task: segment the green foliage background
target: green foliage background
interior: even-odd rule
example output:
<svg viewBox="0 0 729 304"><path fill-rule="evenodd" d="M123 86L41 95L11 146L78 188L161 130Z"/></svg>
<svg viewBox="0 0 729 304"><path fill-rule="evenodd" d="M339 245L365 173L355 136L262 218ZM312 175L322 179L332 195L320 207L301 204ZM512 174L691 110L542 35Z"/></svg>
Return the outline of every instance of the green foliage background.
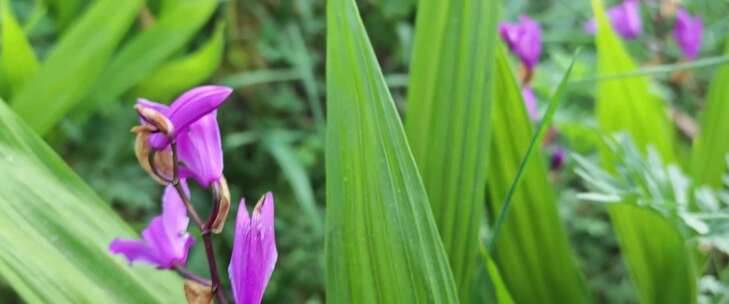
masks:
<svg viewBox="0 0 729 304"><path fill-rule="evenodd" d="M52 149L102 198L88 194L93 203L107 204L139 232L160 209L160 189L138 166L132 152L133 135L127 130L137 121L131 106L136 97L143 96L167 102L186 88L202 83L219 83L237 89L219 113L225 153L225 170L234 202L245 196L249 201L270 190L276 194L279 261L264 301L275 303L325 303L325 286L325 116L326 79L326 3L318 0L159 1L5 0L0 1L2 24L0 93L10 107L2 105L2 116L11 109L31 128L42 133ZM499 271L513 294L524 291L535 279L544 293L566 258L577 256L565 272L582 272L562 280L576 289L569 292L576 298L586 297L582 279L596 302L625 303L651 297L635 291L620 253L620 239L613 231L606 208L577 200L576 193L584 190L569 157L563 170L549 172L545 164L551 148L545 147L514 200L517 220L542 223L556 240L543 249L545 237L529 239L533 251L520 253L531 260L528 268L508 256L519 249L505 247L489 261L477 260L475 241L483 240L484 228L474 224L453 228L472 232L472 239L452 239L443 250L474 259L456 273L462 278L481 277L488 264L492 279ZM619 120L595 114L596 96L607 100L609 88L599 89L597 51L594 39L581 28L592 15L591 1L502 1L500 20L514 20L523 13L535 18L543 25L544 51L533 84L542 112L571 60L573 49L581 47L567 98L554 119L560 133L555 142L578 154L596 155L602 130L615 130ZM695 118L710 131L693 140L666 127L660 146L697 178L719 188L721 172L704 164L720 162L724 155L704 142L726 135L725 84L709 84L715 74L719 82L726 82L727 67L690 70L687 82L676 82L677 72L653 75L650 82L637 84L646 94ZM431 58L412 50L428 43L415 40L416 0L365 0L355 1L374 56L381 71L395 107L388 119L403 116L416 162L427 148L428 133L418 135L408 104L429 102L406 89L409 83L428 87L427 80L409 77L410 65ZM491 109L501 119L468 121L484 128L490 121L496 138L505 143L518 131L520 141L490 148L491 155L474 161L487 177L472 173L471 180L491 182L486 193L474 192L463 205L470 206L485 197L490 205L475 206L474 222L493 222L502 191L511 183L512 173L496 174L497 168L516 168L531 128L514 103ZM635 62L664 64L679 61L680 53L670 38L670 21L648 22L656 7L644 6L644 33L639 39L621 44ZM690 10L703 16L706 27L702 56L725 55L727 1L683 1ZM448 209L446 199L436 201L431 197L436 225L453 224L456 218L437 212L467 213L465 209ZM232 246L232 229L228 229L216 246L222 273ZM499 69L515 69L517 61L484 48L482 61L498 63ZM8 288L13 278L0 279L0 300L14 303L25 291ZM190 257L190 269L205 274L207 265L201 246L195 246ZM543 212L526 216L530 200L543 195L549 196ZM538 265L539 249L559 253L554 265ZM518 101L517 91L492 92L485 86L480 92ZM437 183L437 173L420 167L425 185ZM514 85L512 76L503 70L496 81L506 86ZM193 190L193 200L202 207L207 194ZM460 192L452 185L437 196L447 198ZM505 233L530 235L516 226L508 228ZM440 83L439 94L451 92L448 83ZM525 275L531 267L540 274L537 279ZM467 47L451 51L474 56ZM466 145L487 147L472 138ZM453 163L454 171L471 163ZM428 216L420 214L418 219L430 224ZM467 297L468 291L458 290L456 296ZM430 15L443 12L431 7ZM463 80L479 84L480 78ZM490 26L487 19L477 25ZM337 71L344 76L349 67ZM607 7L617 1L603 1Z"/></svg>

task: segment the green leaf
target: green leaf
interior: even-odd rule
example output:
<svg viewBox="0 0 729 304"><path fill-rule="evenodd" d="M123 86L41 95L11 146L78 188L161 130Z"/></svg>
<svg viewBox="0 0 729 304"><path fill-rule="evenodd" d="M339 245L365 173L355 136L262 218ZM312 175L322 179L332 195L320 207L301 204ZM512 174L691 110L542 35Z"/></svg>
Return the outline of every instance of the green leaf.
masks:
<svg viewBox="0 0 729 304"><path fill-rule="evenodd" d="M81 112L87 112L104 103L113 101L120 95L152 74L163 65L166 60L190 41L211 17L217 6L217 0L185 1L174 6L151 27L136 35L118 52L99 78L89 99L81 106Z"/></svg>
<svg viewBox="0 0 729 304"><path fill-rule="evenodd" d="M327 300L333 303L458 303L454 282L425 191L407 142L401 122L353 0L329 0L327 10L327 96L328 118L326 144L327 205L326 216L326 278Z"/></svg>
<svg viewBox="0 0 729 304"><path fill-rule="evenodd" d="M11 94L20 90L25 83L36 75L38 70L39 64L35 54L23 30L17 22L12 12L9 0L2 0L0 3L0 10L2 10L2 65L5 76L10 84Z"/></svg>
<svg viewBox="0 0 729 304"><path fill-rule="evenodd" d="M224 35L225 27L223 22L219 22L216 26L215 31L211 38L207 41L196 51L184 57L166 63L153 73L140 82L135 91L137 96L143 96L150 99L165 102L194 86L201 84L210 78L218 68L222 60L225 44Z"/></svg>
<svg viewBox="0 0 729 304"><path fill-rule="evenodd" d="M618 132L622 131L630 133L637 142L643 144L649 143L654 144L664 160L673 162L673 131L669 121L667 112L661 100L650 93L648 79L644 77L604 79L597 85L596 103L596 117L601 128L607 132ZM599 75L612 75L633 72L637 70L637 66L623 47L622 42L612 30L608 22L604 17L602 5L600 0L593 0L593 5L597 21L598 29L596 37L598 66Z"/></svg>
<svg viewBox="0 0 729 304"><path fill-rule="evenodd" d="M59 31L59 32L66 29L73 22L81 8L86 1L82 0L47 0L51 9L54 13L55 17L55 22Z"/></svg>
<svg viewBox="0 0 729 304"><path fill-rule="evenodd" d="M447 253L461 301L465 302L471 294L469 287L476 268L479 248L478 231L483 219L491 119L491 71L497 34L496 28L499 11L499 1L432 0L419 2L416 31L408 94L406 130L415 159L422 176L445 249Z"/></svg>
<svg viewBox="0 0 729 304"><path fill-rule="evenodd" d="M708 185L717 189L722 187L722 176L727 170L725 158L729 152L729 141L725 137L729 133L729 89L727 85L729 81L729 66L722 66L717 72L709 86L706 99L706 103L700 118L700 132L693 143L692 160L692 174L697 185ZM725 53L729 55L729 42L726 47Z"/></svg>
<svg viewBox="0 0 729 304"><path fill-rule="evenodd" d="M535 133L523 102L521 92L508 61L505 49L501 46L496 58L493 115L491 154L489 173L489 214L497 217L494 225L491 249L502 276L516 303L590 303L590 295L577 264L566 233L559 216L555 194L549 180L547 168L542 153L536 153L540 139L547 129L565 90L572 66L568 69L554 96L537 132ZM510 203L512 211L507 214Z"/></svg>
<svg viewBox="0 0 729 304"><path fill-rule="evenodd" d="M696 303L696 279L690 255L679 232L666 220L657 215L628 205L619 204L608 208L615 232L619 241L622 253L641 303ZM666 110L659 100L649 94L647 78L624 78L601 81L597 89L596 114L600 127L607 132L627 132L641 149L645 149L648 145L653 145L664 160L671 162L674 158L672 148L672 129L667 118ZM624 49L620 40L611 29L600 0L592 0L597 23L597 33L598 69L601 75L617 74L634 71L636 67L633 61ZM613 155L605 148L600 150L604 160L609 160Z"/></svg>
<svg viewBox="0 0 729 304"><path fill-rule="evenodd" d="M0 102L0 170L3 174L3 179L0 183L0 203L3 207L0 217L0 276L28 303L183 303L182 282L173 272L160 271L148 266L130 266L123 258L111 256L108 252L109 242L115 237L136 238L140 237L114 213L49 147L2 102Z"/></svg>
<svg viewBox="0 0 729 304"><path fill-rule="evenodd" d="M51 52L38 72L38 76L24 86L13 98L11 104L14 111L38 133L44 134L54 126L72 107L85 98L94 85L117 46L131 25L143 1L139 0L97 0L65 34Z"/></svg>

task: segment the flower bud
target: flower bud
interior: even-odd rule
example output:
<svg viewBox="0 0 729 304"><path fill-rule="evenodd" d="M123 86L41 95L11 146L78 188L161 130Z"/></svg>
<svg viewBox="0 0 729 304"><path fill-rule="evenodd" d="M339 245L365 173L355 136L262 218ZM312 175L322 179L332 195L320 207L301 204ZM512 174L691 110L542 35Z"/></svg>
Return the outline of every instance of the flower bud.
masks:
<svg viewBox="0 0 729 304"><path fill-rule="evenodd" d="M186 280L184 284L184 290L186 299L188 304L208 304L212 303L213 294L212 293L212 288L210 287L191 280Z"/></svg>
<svg viewBox="0 0 729 304"><path fill-rule="evenodd" d="M213 210L215 216L212 222L209 227L212 232L217 234L222 232L224 226L229 212L230 206L230 195L228 186L225 177L221 177L221 178L215 181L212 188L215 207Z"/></svg>
<svg viewBox="0 0 729 304"><path fill-rule="evenodd" d="M148 125L143 125L132 128L132 132L136 133L137 135L135 143L135 154L141 167L153 177L158 183L165 185L173 178L173 160L170 148L159 151L155 151L149 146L148 139L152 132L153 127ZM153 163L150 163L152 153L154 153L153 159Z"/></svg>
<svg viewBox="0 0 729 304"><path fill-rule="evenodd" d="M172 123L165 115L158 111L150 107L145 106L140 104L136 104L135 108L142 119L154 127L156 131L160 132L168 136L172 135L174 131L174 127Z"/></svg>

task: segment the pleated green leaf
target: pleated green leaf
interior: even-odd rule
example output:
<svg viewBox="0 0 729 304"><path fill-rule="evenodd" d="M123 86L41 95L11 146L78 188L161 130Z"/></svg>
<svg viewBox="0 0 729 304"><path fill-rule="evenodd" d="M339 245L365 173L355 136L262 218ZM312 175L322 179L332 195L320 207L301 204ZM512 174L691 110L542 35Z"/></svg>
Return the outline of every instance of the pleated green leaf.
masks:
<svg viewBox="0 0 729 304"><path fill-rule="evenodd" d="M494 244L494 259L509 290L516 303L585 303L590 302L589 292L577 264L564 228L559 217L555 193L550 183L544 157L535 151L511 199L511 210L506 217L501 231ZM489 214L494 217L498 215L515 178L523 158L526 154L534 133L532 123L527 114L520 90L507 57L505 49L501 47L497 53L494 74L495 87L493 93L493 133L488 183L489 189Z"/></svg>
<svg viewBox="0 0 729 304"><path fill-rule="evenodd" d="M163 65L165 61L189 42L192 38L208 21L217 7L217 0L200 0L198 1L186 1L171 7L169 13L164 14L153 26L135 35L114 57L108 66L100 76L88 100L80 106L82 112L87 112L106 102L112 102L120 95L153 73ZM181 77L197 76L184 74L176 77L166 76L175 80ZM217 63L213 68L217 67Z"/></svg>
<svg viewBox="0 0 729 304"><path fill-rule="evenodd" d="M608 208L615 232L619 241L623 258L627 265L639 299L640 303L694 303L696 299L696 279L689 251L685 246L683 237L667 220L654 213L646 212L627 205L616 205ZM597 89L596 114L600 127L607 132L627 132L642 149L652 144L666 161L673 160L672 142L673 132L667 118L667 111L658 99L650 95L647 78L623 78L600 81ZM620 40L611 29L600 0L592 0L598 28L596 37L598 56L598 71L602 75L630 72L637 69L633 61L624 49ZM602 149L603 159L612 157L607 149Z"/></svg>
<svg viewBox="0 0 729 304"><path fill-rule="evenodd" d="M4 173L0 187L0 203L3 207L0 217L0 278L16 291L27 303L183 303L182 281L171 272L159 271L149 266L131 266L121 257L112 257L108 252L109 243L114 237L138 238L137 234L118 217L32 130L13 114L4 102L0 101L0 172Z"/></svg>
<svg viewBox="0 0 729 304"><path fill-rule="evenodd" d="M121 40L132 24L143 0L96 0L80 18L62 37L39 69L38 75L26 83L11 101L13 110L38 133L43 134L53 127L69 110L86 96L92 88Z"/></svg>
<svg viewBox="0 0 729 304"><path fill-rule="evenodd" d="M488 161L491 109L491 74L497 31L496 27L499 13L499 0L470 1L462 0L425 0L419 2L406 117L406 130L413 153L424 182L434 214L449 260L461 301L465 301L471 294L469 288L477 263L479 247L478 231L484 216L485 185Z"/></svg>
<svg viewBox="0 0 729 304"><path fill-rule="evenodd" d="M716 73L708 89L705 106L700 118L700 132L693 143L692 160L692 174L697 185L708 185L718 189L722 187L722 177L727 170L725 158L729 152L729 141L726 136L729 132L729 86L729 66L722 66ZM725 54L729 55L729 42L726 46Z"/></svg>
<svg viewBox="0 0 729 304"><path fill-rule="evenodd" d="M188 89L204 82L212 76L218 68L222 60L225 44L224 29L225 31L224 23L221 22L217 24L214 34L196 51L184 57L173 60L163 65L147 77L137 86L136 91L137 96L144 96L151 99L166 102Z"/></svg>
<svg viewBox="0 0 729 304"><path fill-rule="evenodd" d="M23 30L14 17L9 0L1 0L0 7L2 18L2 65L5 75L10 86L11 92L17 92L24 84L29 79L35 76L38 70L39 63L33 50Z"/></svg>
<svg viewBox="0 0 729 304"><path fill-rule="evenodd" d="M353 0L329 0L327 8L327 97L328 117L326 145L327 202L325 251L327 301L333 303L459 303L448 261L433 218L427 196L408 145L402 125Z"/></svg>

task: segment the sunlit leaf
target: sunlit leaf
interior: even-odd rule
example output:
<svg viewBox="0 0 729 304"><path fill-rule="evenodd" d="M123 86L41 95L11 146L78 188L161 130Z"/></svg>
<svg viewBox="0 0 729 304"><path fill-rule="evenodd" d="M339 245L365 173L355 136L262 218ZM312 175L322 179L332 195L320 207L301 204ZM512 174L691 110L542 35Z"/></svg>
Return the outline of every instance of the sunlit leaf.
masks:
<svg viewBox="0 0 729 304"><path fill-rule="evenodd" d="M499 218L495 219L493 254L502 276L516 303L585 303L590 301L589 292L577 264L558 213L556 195L550 183L544 158L536 147L531 156L527 154L531 141L537 144L542 141L535 134L524 104L520 90L506 56L506 50L501 47L496 58L493 115L491 155L488 183L489 187L489 215L493 218L500 216L508 193L514 191L510 201L511 211L503 219L503 231L498 228ZM558 88L549 110L542 121L541 133L545 131L563 93L569 74L567 74ZM521 183L513 185L521 169ZM530 157L530 163L522 165L526 157Z"/></svg>
<svg viewBox="0 0 729 304"><path fill-rule="evenodd" d="M159 271L149 266L130 266L123 258L111 256L108 252L109 242L116 237L136 238L136 234L103 202L92 191L34 132L14 115L4 103L0 101L0 170L3 174L3 179L0 183L0 203L3 207L0 217L0 276L28 303L183 303L182 281L170 272Z"/></svg>
<svg viewBox="0 0 729 304"><path fill-rule="evenodd" d="M143 1L139 0L98 0L90 6L80 18L64 35L45 60L36 77L24 85L11 101L12 109L37 132L43 134L55 125L70 109L84 98L90 91L121 40L130 27Z"/></svg>
<svg viewBox="0 0 729 304"><path fill-rule="evenodd" d="M329 0L327 10L327 107L328 113L326 149L327 197L326 226L326 273L327 301L334 303L459 303L446 255L433 218L427 196L408 145L400 120L353 0Z"/></svg>
<svg viewBox="0 0 729 304"><path fill-rule="evenodd" d="M2 16L2 65L5 76L10 84L10 88L13 93L21 89L25 82L34 77L37 73L39 64L33 49L28 40L23 30L17 22L12 11L9 0L2 0L0 3L0 8Z"/></svg>
<svg viewBox="0 0 729 304"><path fill-rule="evenodd" d="M722 66L717 72L709 86L706 98L706 103L701 116L701 129L693 144L692 161L692 171L695 183L699 185L706 184L717 189L722 186L722 176L727 170L724 159L729 152L729 141L726 136L729 132L729 88L727 85L729 82L729 66ZM725 53L729 55L729 44L727 44Z"/></svg>
<svg viewBox="0 0 729 304"><path fill-rule="evenodd" d="M655 213L644 211L634 206L617 204L608 208L615 232L621 247L621 252L629 270L630 275L641 303L694 303L696 299L696 278L689 252L684 244L684 240L675 227ZM649 93L648 80L643 77L638 78L621 78L602 81L598 83L596 106L596 114L600 127L607 132L627 132L642 150L652 144L664 160L670 162L674 159L672 147L673 132L667 118L667 111L660 101ZM597 22L597 30L596 41L597 45L598 69L601 75L624 73L634 71L636 67L617 36L611 29L600 0L592 0ZM601 151L602 159L609 160L612 154L604 147Z"/></svg>
<svg viewBox="0 0 729 304"><path fill-rule="evenodd" d="M499 9L499 1L428 0L419 3L408 94L406 129L416 162L421 173L433 211L449 260L461 301L465 301L470 295L471 280L476 269L479 248L478 231L484 217L485 184L488 165L491 112L491 73L497 32L496 27Z"/></svg>
<svg viewBox="0 0 729 304"><path fill-rule="evenodd" d="M115 56L101 75L89 97L84 103L79 106L79 111L90 111L102 104L115 101L117 97L135 85L161 68L167 59L189 42L194 36L208 21L217 7L217 0L200 0L198 1L186 1L172 7L169 12L163 16L149 28L135 35ZM189 77L195 75L183 75Z"/></svg>
<svg viewBox="0 0 729 304"><path fill-rule="evenodd" d="M225 39L224 35L225 27L223 22L217 24L214 34L196 51L184 57L173 60L163 65L143 80L140 83L135 90L137 96L144 96L153 100L166 101L178 95L188 89L204 82L212 76L219 66L224 52Z"/></svg>

